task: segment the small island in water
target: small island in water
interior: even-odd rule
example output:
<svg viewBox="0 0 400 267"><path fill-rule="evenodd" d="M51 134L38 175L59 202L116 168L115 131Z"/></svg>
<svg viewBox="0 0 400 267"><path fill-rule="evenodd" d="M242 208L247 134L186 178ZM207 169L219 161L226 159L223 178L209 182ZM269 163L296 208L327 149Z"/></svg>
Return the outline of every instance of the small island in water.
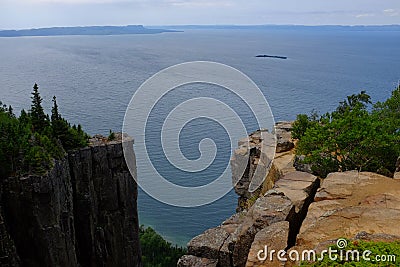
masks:
<svg viewBox="0 0 400 267"><path fill-rule="evenodd" d="M265 55L258 55L254 57L261 58L270 58L283 59L287 59L287 57L285 56L267 55L263 54Z"/></svg>
<svg viewBox="0 0 400 267"><path fill-rule="evenodd" d="M126 26L94 26L72 27L61 27L41 28L33 29L11 30L0 30L0 37L11 37L34 36L55 36L78 35L113 35L136 34L157 34L167 32L179 32L181 31L162 29L151 29L147 28L142 25L128 25Z"/></svg>

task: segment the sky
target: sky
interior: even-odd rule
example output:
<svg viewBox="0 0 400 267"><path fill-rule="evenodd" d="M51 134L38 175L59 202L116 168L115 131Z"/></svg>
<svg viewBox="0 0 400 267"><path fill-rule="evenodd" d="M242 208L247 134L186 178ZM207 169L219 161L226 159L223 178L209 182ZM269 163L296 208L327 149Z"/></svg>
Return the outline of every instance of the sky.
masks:
<svg viewBox="0 0 400 267"><path fill-rule="evenodd" d="M149 25L186 25L190 24L203 25L253 25L276 24L319 25L371 25L400 24L400 0L213 0L79 0L0 0L0 29L15 29L62 26L115 25L130 25L134 24Z"/></svg>

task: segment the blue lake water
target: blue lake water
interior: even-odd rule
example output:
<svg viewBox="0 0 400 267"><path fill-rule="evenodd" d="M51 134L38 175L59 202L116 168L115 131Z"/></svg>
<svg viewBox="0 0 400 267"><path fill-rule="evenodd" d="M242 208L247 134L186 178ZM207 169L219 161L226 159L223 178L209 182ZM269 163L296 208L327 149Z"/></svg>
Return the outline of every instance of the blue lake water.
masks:
<svg viewBox="0 0 400 267"><path fill-rule="evenodd" d="M295 31L291 30L191 30L181 33L172 33L153 35L39 37L0 38L0 100L13 106L15 110L28 109L30 104L30 92L35 81L39 84L45 108L50 111L52 95L56 95L63 115L73 123L80 123L91 134L107 134L110 128L116 131L121 129L126 108L132 95L143 82L157 72L172 65L189 61L215 61L235 67L250 77L260 88L268 100L276 120L293 120L298 113L307 113L314 109L323 113L331 110L347 95L366 90L376 102L388 97L400 78L400 32ZM211 227L215 226L235 212L236 195L232 191L216 202L199 208L179 208L160 203L140 191L139 202L140 223L152 226L171 242L183 245L192 237ZM224 142L226 136L223 129L213 122L200 119L183 129L180 142L183 148L182 152L188 159L196 159L199 155L198 144L204 138L212 138L216 143L219 153L209 172L196 177L174 170L162 157L162 150L156 148L152 153L159 170L164 173L173 181L187 185L196 186L213 179L213 174L218 174L226 167L232 148ZM235 99L226 95L223 90L207 85L189 89L180 88L163 103L153 115L154 127L161 124L165 118L163 114L186 98L202 96L212 97L236 105ZM137 154L139 179L149 179L147 170L141 168L141 155ZM263 58L254 58L258 54L266 54L288 56L287 60ZM245 118L248 113L245 107L236 106ZM249 116L248 131L256 129Z"/></svg>

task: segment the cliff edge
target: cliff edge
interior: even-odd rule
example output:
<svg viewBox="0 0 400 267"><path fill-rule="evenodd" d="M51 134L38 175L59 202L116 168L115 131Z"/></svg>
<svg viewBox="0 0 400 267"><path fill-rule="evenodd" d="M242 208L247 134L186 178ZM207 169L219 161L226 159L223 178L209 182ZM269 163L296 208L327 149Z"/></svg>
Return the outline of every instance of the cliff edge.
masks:
<svg viewBox="0 0 400 267"><path fill-rule="evenodd" d="M55 161L54 167L43 176L9 177L0 181L0 203L1 207L0 220L0 266L141 266L141 257L139 241L139 231L137 209L137 186L126 165L123 154L122 136L118 135L115 141L107 142L105 138L96 137L90 140L90 146L82 149L70 152L64 159ZM128 140L127 147L133 148L133 140Z"/></svg>
<svg viewBox="0 0 400 267"><path fill-rule="evenodd" d="M400 188L399 172L400 168L400 157L397 163L395 179L373 173L352 171L331 173L325 180L307 172L307 168L296 163L294 152L294 142L291 137L291 123L282 122L277 124L275 129L277 150L270 168L266 173L264 182L257 190L250 192L249 187L254 176L254 170L260 162L264 165L269 160L258 160L263 157L261 146L271 144L269 134L258 131L241 140L231 162L233 181L239 181L234 190L239 195L237 212L217 227L208 230L192 239L188 244L188 255L182 257L178 262L178 267L238 267L269 266L298 266L300 259L292 259L287 256L300 251L313 250L318 253L335 243L340 238L392 242L400 239L398 224L400 217L400 199L398 195ZM250 155L245 173L240 177L236 177L235 168L236 161L246 153ZM277 251L285 251L287 260L278 260L276 255ZM270 256L272 250L276 256Z"/></svg>

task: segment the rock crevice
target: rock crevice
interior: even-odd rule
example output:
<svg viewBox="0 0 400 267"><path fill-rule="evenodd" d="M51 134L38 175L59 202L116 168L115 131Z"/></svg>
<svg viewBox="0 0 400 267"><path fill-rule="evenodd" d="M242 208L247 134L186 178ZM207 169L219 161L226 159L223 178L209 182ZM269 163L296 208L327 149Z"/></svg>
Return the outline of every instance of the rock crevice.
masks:
<svg viewBox="0 0 400 267"><path fill-rule="evenodd" d="M258 131L239 141L239 147L236 151L231 161L233 181L236 185L235 190L239 196L238 207L238 212L217 227L208 230L191 240L188 244L188 253L197 258L191 258L185 257L180 260L179 266L199 266L199 259L206 259L217 261L217 266L230 267L259 266L258 251L269 245L276 249L288 249L295 245L296 238L302 223L306 216L308 208L313 200L321 181L312 174L296 171L293 166L294 155L293 150L294 145L290 135L291 123L278 123L276 129L276 137L265 131ZM256 190L250 190L251 184L257 179L255 172L259 164L266 167L261 168L261 177L265 178ZM266 152L271 145L277 145L277 151L274 162L270 164L273 153L262 155L262 151ZM247 164L245 173L241 174L236 170L243 168L243 164ZM249 155L249 159L244 161L246 155ZM278 261L272 264L280 264Z"/></svg>

